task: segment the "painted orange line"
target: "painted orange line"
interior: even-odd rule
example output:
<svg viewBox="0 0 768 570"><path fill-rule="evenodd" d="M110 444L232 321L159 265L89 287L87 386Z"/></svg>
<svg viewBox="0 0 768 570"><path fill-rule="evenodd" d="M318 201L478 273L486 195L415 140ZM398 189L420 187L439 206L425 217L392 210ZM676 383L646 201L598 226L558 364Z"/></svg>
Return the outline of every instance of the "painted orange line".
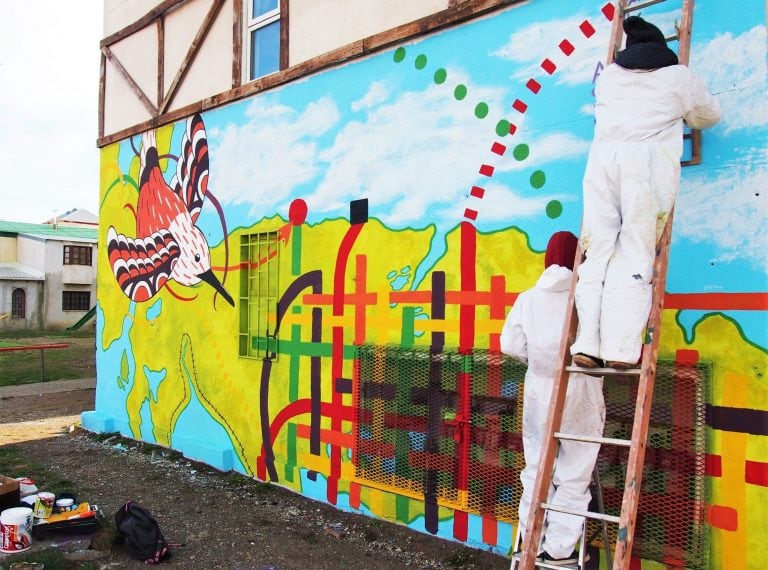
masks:
<svg viewBox="0 0 768 570"><path fill-rule="evenodd" d="M755 292L752 293L667 293L665 297L664 308L669 309L728 310L768 310L768 292Z"/></svg>
<svg viewBox="0 0 768 570"><path fill-rule="evenodd" d="M347 434L325 429L320 429L320 438L323 443L327 443L336 446L350 449L355 447L355 439L353 434ZM305 424L297 424L297 429L296 433L298 437L305 439L310 439L310 426Z"/></svg>

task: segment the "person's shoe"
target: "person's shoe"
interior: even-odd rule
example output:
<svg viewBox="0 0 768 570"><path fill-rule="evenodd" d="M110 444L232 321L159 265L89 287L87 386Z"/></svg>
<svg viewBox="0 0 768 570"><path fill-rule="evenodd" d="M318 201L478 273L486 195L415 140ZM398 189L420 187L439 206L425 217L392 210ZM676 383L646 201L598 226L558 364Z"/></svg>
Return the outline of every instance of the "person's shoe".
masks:
<svg viewBox="0 0 768 570"><path fill-rule="evenodd" d="M582 353L578 353L573 356L573 363L582 368L603 368L604 364L602 360L596 357L592 356Z"/></svg>
<svg viewBox="0 0 768 570"><path fill-rule="evenodd" d="M556 566L561 566L574 565L578 563L578 551L573 551L570 555L564 558L555 558L551 557L548 553L544 553L542 560L546 564ZM589 554L585 552L584 562L589 561Z"/></svg>

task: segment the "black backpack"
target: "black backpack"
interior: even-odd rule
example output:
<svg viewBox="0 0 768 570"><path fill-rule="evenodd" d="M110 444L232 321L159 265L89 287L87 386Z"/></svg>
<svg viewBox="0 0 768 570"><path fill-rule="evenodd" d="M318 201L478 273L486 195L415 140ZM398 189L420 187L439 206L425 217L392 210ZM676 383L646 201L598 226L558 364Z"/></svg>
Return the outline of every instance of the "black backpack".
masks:
<svg viewBox="0 0 768 570"><path fill-rule="evenodd" d="M171 552L157 522L149 512L134 501L128 501L115 513L115 521L119 536L123 539L126 550L135 557L149 564L156 564L171 556Z"/></svg>

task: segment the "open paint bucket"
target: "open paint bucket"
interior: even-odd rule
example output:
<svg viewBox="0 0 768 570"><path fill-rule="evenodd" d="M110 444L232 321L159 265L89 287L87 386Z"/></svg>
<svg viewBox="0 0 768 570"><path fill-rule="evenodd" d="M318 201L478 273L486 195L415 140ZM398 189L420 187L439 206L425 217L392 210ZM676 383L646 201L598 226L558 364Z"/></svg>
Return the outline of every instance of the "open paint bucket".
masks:
<svg viewBox="0 0 768 570"><path fill-rule="evenodd" d="M55 494L48 492L39 492L33 508L34 517L39 518L47 518L52 515L55 499Z"/></svg>
<svg viewBox="0 0 768 570"><path fill-rule="evenodd" d="M0 514L0 552L9 553L13 553L27 550L31 545L32 509L24 507L16 507L4 510Z"/></svg>

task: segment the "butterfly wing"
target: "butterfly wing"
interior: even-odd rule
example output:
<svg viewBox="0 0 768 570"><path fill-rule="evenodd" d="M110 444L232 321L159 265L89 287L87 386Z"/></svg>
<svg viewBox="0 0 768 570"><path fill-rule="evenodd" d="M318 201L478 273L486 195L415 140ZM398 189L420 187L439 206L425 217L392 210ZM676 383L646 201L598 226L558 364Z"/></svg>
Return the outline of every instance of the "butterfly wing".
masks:
<svg viewBox="0 0 768 570"><path fill-rule="evenodd" d="M120 287L129 298L137 302L146 301L155 295L165 284L180 253L179 246L172 234L167 230L159 230L144 238L130 238L116 232L114 228L110 226L107 237L107 251L113 273Z"/></svg>
<svg viewBox="0 0 768 570"><path fill-rule="evenodd" d="M207 190L209 170L209 160L207 138L203 121L200 114L196 114L187 121L187 127L182 139L180 156L177 165L177 169L170 186L183 201L194 223L199 215Z"/></svg>

